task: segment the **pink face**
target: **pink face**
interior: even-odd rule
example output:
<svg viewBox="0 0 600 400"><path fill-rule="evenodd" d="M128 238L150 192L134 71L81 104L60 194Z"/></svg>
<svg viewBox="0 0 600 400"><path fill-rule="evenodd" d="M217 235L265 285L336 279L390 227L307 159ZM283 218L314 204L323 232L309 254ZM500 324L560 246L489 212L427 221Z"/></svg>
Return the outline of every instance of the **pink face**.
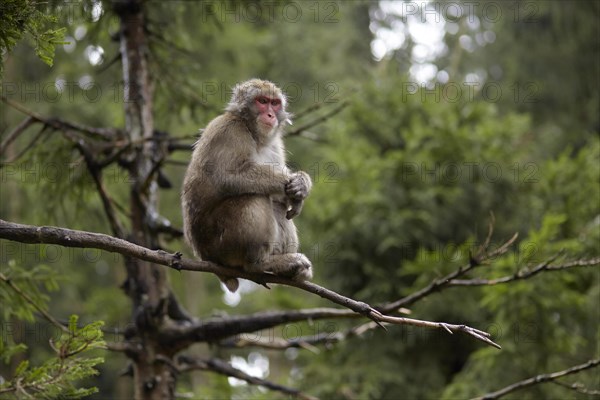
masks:
<svg viewBox="0 0 600 400"><path fill-rule="evenodd" d="M282 105L280 99L276 98L270 98L266 96L258 96L255 100L256 107L259 113L258 120L263 123L272 128L278 124L277 114L281 109Z"/></svg>

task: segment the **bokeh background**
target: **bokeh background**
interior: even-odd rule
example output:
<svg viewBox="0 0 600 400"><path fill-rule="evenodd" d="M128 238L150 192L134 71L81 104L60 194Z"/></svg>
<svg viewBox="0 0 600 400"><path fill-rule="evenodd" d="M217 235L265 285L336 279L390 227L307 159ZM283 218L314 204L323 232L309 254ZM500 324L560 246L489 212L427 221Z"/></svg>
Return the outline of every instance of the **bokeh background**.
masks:
<svg viewBox="0 0 600 400"><path fill-rule="evenodd" d="M297 223L303 250L315 264L315 282L371 304L401 298L465 263L485 238L492 213L494 221L493 248L517 233L520 237L511 252L480 273L487 278L506 276L560 254L558 260L598 257L600 250L599 2L595 1L479 1L224 1L147 1L150 67L155 86L155 127L192 144L200 129L222 111L234 83L254 77L270 79L287 91L295 123L289 130L302 129L286 140L290 164L311 174L316 184ZM415 318L466 323L492 332L504 349L487 348L467 337L401 326L367 332L332 345L279 352L264 349L228 350L200 344L192 349L197 354L217 354L248 373L302 389L321 398L358 399L452 399L473 397L544 372L561 370L599 356L600 276L597 266L547 273L501 286L455 288L428 297L410 308ZM36 57L31 38L23 40L3 59L2 95L40 114L100 127L124 127L122 73L118 55L118 22L107 1L54 1L49 12L58 17L56 27L65 27L67 44L57 46L52 68ZM38 132L21 136L6 153L0 175L0 219L36 225L51 225L109 233L100 200L79 154L56 135L41 135L24 157L18 157ZM53 314L64 319L77 313L83 322L106 321L106 340L115 342L130 321L129 300L118 288L125 276L119 256L97 251L25 245L0 240L1 265L24 270L47 266L37 275ZM328 302L286 286L267 290L245 281L236 295L226 293L212 274L172 272L170 282L185 307L196 316L241 314L263 310L329 306ZM178 390L195 398L277 398L284 397L234 379L195 372L180 378ZM107 353L99 375L87 382L101 389L92 399L130 398L129 379L119 376L127 361L121 354ZM174 187L161 191L159 213L180 228L179 190L190 152L173 152L162 171ZM265 334L287 338L345 331L357 321L334 320L279 328ZM25 358L39 363L51 354L40 322L30 321L19 339L29 346ZM589 395L546 383L513 395L521 399L589 399ZM126 205L128 176L116 166L104 172L106 185L115 200ZM2 103L0 135L8 133L24 116ZM567 380L598 390L600 381L597 368ZM166 249L192 254L180 238L164 242ZM4 335L9 335L19 316L2 317ZM0 366L0 375L9 374L14 362Z"/></svg>

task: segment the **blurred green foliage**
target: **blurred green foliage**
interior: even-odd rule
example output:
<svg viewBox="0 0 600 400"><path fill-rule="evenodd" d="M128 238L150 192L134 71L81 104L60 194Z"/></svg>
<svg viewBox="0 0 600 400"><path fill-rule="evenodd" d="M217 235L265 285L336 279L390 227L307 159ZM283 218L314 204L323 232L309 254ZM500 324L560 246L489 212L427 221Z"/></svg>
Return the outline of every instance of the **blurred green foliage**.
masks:
<svg viewBox="0 0 600 400"><path fill-rule="evenodd" d="M376 303L398 299L465 264L486 238L491 212L496 218L492 249L519 232L519 241L509 253L474 271L472 277L499 278L539 264L560 253L554 263L600 255L600 144L598 134L598 2L580 2L576 7L553 1L505 2L479 1L473 15L460 15L444 25L443 41L446 47L431 63L449 75L447 81L418 82L412 73L414 41L406 16L382 12L377 2L276 2L273 19L266 10L255 19L258 2L147 2L151 70L156 81L155 126L191 145L198 130L221 111L233 83L252 77L269 78L286 88L295 117L292 131L348 101L346 109L308 131L315 141L300 136L287 139L290 162L310 173L316 184L298 223L303 250L315 264L316 281L360 300ZM530 279L489 287L453 288L411 305L412 317L466 324L492 332L504 350L487 349L467 337L400 326L374 330L336 345L319 347L318 355L305 349L291 352L228 350L201 344L191 351L199 356L248 357L250 351L259 351L269 359L269 379L324 398L463 398L479 395L538 374L561 370L599 356L600 278L597 266L540 274ZM124 127L123 102L116 20L108 2L85 1L77 9L52 2L69 45L58 47L52 70L38 61L29 47L17 45L4 60L3 94L39 113L93 126ZM81 157L56 133L45 132L28 155L0 169L0 218L34 224L52 224L109 233L100 202ZM55 291L32 289L30 294L58 318L77 313L87 322L106 320L108 340L117 340L129 321L128 302L117 288L124 278L120 257L106 253L1 242L4 263ZM208 274L170 273L174 289L189 311L198 317L330 305L314 296L281 286L268 291L254 285L229 304L216 279ZM203 398L273 398L277 396L246 385L232 386L225 377L196 373L180 378L179 390ZM181 224L178 193L189 152L175 152L164 170L175 188L161 192L160 212L176 226ZM109 353L93 383L104 397L131 396L126 379L116 378L126 358ZM375 23L404 32L403 45L376 62L371 52ZM123 209L119 215L126 222L129 177L117 167L103 171L106 189ZM545 384L515 393L512 398L588 398L559 385ZM39 365L56 359L45 343L30 339L22 341L29 353L3 352ZM290 326L295 335L312 335L324 328L341 332L358 322L335 320L331 326L318 322ZM502 91L497 100L480 87L471 93L464 83L470 73ZM12 303L13 314L1 316L4 327L14 319L31 322L32 312L26 304ZM563 379L567 383L579 382L592 389L600 387L596 370ZM0 130L5 135L23 116L3 106ZM164 241L164 248L192 255L180 240ZM23 149L38 132L32 129L16 140L15 149ZM482 13L486 5L501 7L503 19ZM15 376L17 362L0 368L4 378ZM278 337L292 334L284 326L264 333ZM302 17L283 16L300 6ZM478 46L465 49L466 37Z"/></svg>

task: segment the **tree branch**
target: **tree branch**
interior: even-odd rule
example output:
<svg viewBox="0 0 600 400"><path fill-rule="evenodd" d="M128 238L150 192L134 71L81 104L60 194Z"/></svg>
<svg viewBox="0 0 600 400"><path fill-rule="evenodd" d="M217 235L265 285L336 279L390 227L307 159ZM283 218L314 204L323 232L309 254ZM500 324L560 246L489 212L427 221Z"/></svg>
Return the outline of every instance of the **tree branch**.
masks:
<svg viewBox="0 0 600 400"><path fill-rule="evenodd" d="M290 348L303 348L317 354L319 350L315 345L323 344L327 345L337 343L350 338L359 336L368 331L379 327L373 320L340 332L324 332L313 335L303 336L295 338L287 339L276 337L263 338L262 336L250 339L239 336L232 337L219 342L218 345L227 348L234 348L257 347L275 350L282 350ZM357 314L353 314L348 317L357 316Z"/></svg>
<svg viewBox="0 0 600 400"><path fill-rule="evenodd" d="M564 376L577 373L587 369L594 368L600 365L600 359L593 359L583 364L577 365L568 369L548 374L542 374L516 383L494 392L485 394L472 400L485 400L496 399L514 391L542 383L553 381Z"/></svg>
<svg viewBox="0 0 600 400"><path fill-rule="evenodd" d="M9 133L4 141L0 145L0 154L2 154L9 145L23 132L35 121L30 115L22 121Z"/></svg>
<svg viewBox="0 0 600 400"><path fill-rule="evenodd" d="M237 277L251 280L265 286L269 283L276 283L295 287L312 293L350 309L355 312L371 319L379 324L386 322L394 324L404 324L445 330L450 333L457 331L465 333L496 348L501 347L492 341L489 334L467 326L389 316L383 314L367 304L344 296L311 282L305 281L297 281L266 273L261 274L251 273L238 269L224 267L205 261L183 260L180 253L170 254L160 250L151 250L124 240L101 234L54 227L38 227L13 223L0 220L0 238L26 243L46 243L62 245L66 247L95 248L118 253L178 270L185 270L207 272L230 277ZM189 330L184 328L183 334L188 334Z"/></svg>
<svg viewBox="0 0 600 400"><path fill-rule="evenodd" d="M329 112L317 118L312 121L310 121L296 129L285 134L287 136L294 136L299 135L303 132L327 120L342 111L346 107L347 107L349 103L344 101L339 105Z"/></svg>
<svg viewBox="0 0 600 400"><path fill-rule="evenodd" d="M305 394L298 390L277 384L260 378L254 377L242 371L219 359L214 358L205 360L192 358L187 356L180 356L177 361L182 365L178 367L178 372L186 372L196 370L203 370L215 372L229 377L233 377L254 385L258 385L269 389L291 395L304 400L316 400L316 398L309 395Z"/></svg>
<svg viewBox="0 0 600 400"><path fill-rule="evenodd" d="M579 383L568 384L557 381L551 381L551 383L558 385L577 392L580 393L592 396L600 396L600 390L593 390L587 389L583 384Z"/></svg>
<svg viewBox="0 0 600 400"><path fill-rule="evenodd" d="M6 284L23 299L42 315L46 320L59 329L64 332L69 333L69 329L64 325L57 320L44 309L40 306L26 293L13 283L11 279L0 272L0 280Z"/></svg>
<svg viewBox="0 0 600 400"><path fill-rule="evenodd" d="M0 166L1 167L6 164L10 164L15 162L31 149L34 147L37 142L42 136L47 129L47 125L42 125L38 132L34 136L29 142L26 146L10 159L3 162Z"/></svg>
<svg viewBox="0 0 600 400"><path fill-rule="evenodd" d="M12 100L1 94L0 98L3 102L33 119L57 130L72 130L87 134L104 140L110 140L122 136L122 132L117 129L91 127L55 118L49 118L30 110L19 103Z"/></svg>
<svg viewBox="0 0 600 400"><path fill-rule="evenodd" d="M193 321L183 324L173 324L164 328L160 336L161 342L170 343L175 350L182 349L196 342L216 342L239 334L254 332L270 328L283 324L311 320L345 318L355 318L361 316L349 310L345 310L329 308L316 308L314 309L287 311L269 311L240 316L218 317Z"/></svg>
<svg viewBox="0 0 600 400"><path fill-rule="evenodd" d="M550 263L558 257L558 254L541 263L531 270L527 269L521 269L513 275L503 277L494 279L473 279L465 280L453 279L448 282L448 287L465 286L490 286L507 283L519 280L527 279L543 271L559 271L579 267L592 266L600 264L600 257L588 259L581 259L558 265L550 265Z"/></svg>
<svg viewBox="0 0 600 400"><path fill-rule="evenodd" d="M82 139L74 144L83 156L88 170L88 171L93 179L98 193L101 199L105 213L113 232L114 236L121 238L125 236L125 231L116 214L113 204L113 200L106 191L103 184L101 176L101 168L87 147Z"/></svg>
<svg viewBox="0 0 600 400"><path fill-rule="evenodd" d="M378 308L383 312L391 312L401 307L405 307L412 304L421 299L433 293L449 287L452 280L469 272L475 268L487 262L495 257L505 254L518 237L517 232L510 239L497 249L489 253L486 253L487 247L490 244L488 239L475 257L471 257L470 263L460 267L456 270L441 278L434 280L427 286L422 289L396 301L387 304ZM489 239L490 234L487 235Z"/></svg>

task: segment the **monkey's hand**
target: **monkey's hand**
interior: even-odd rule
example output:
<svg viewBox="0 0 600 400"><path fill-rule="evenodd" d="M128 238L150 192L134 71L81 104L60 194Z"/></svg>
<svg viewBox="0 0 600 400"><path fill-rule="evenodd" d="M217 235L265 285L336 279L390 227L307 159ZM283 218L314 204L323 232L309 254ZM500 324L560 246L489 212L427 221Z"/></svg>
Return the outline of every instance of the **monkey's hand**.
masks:
<svg viewBox="0 0 600 400"><path fill-rule="evenodd" d="M308 195L312 187L312 182L309 175L302 171L300 171L293 174L285 186L285 191L286 195L290 201L291 208L287 212L285 217L289 220L299 215L303 207L304 200Z"/></svg>
<svg viewBox="0 0 600 400"><path fill-rule="evenodd" d="M286 218L289 220L297 216L301 213L303 206L304 201L302 200L292 200L290 209L288 210L286 214Z"/></svg>
<svg viewBox="0 0 600 400"><path fill-rule="evenodd" d="M308 195L312 187L312 182L309 175L302 171L294 173L288 181L285 186L285 191L286 195L292 202L300 200L304 200Z"/></svg>

